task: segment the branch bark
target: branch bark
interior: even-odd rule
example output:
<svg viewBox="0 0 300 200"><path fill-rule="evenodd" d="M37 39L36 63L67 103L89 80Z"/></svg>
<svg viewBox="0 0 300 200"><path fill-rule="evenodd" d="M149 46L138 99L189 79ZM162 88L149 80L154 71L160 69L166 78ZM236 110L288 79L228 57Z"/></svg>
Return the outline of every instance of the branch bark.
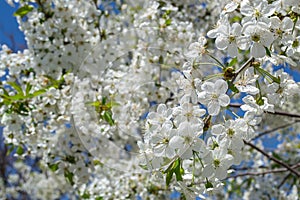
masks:
<svg viewBox="0 0 300 200"><path fill-rule="evenodd" d="M265 113L273 115L285 116L287 117L300 118L300 115L298 114L290 113L283 111L276 111L273 113L274 112L264 111ZM242 104L229 104L229 108L230 107L240 108Z"/></svg>
<svg viewBox="0 0 300 200"><path fill-rule="evenodd" d="M262 154L268 158L268 159L273 161L287 169L289 171L294 174L298 177L300 177L300 172L285 163L280 160L279 160L268 154L268 153L261 149L256 146L250 142L248 142L244 140L244 144L248 145L249 146Z"/></svg>
<svg viewBox="0 0 300 200"><path fill-rule="evenodd" d="M269 170L258 172L250 172L237 174L226 178L227 179L239 177L246 176L257 176L269 174L274 173L280 173L290 171L289 169L285 168L277 168L279 169ZM296 168L300 167L300 163L299 163L297 164L296 164L290 167L293 169L297 169ZM289 174L290 176L290 173Z"/></svg>
<svg viewBox="0 0 300 200"><path fill-rule="evenodd" d="M258 134L258 135L251 139L253 141L263 136L273 132L277 131L281 129L286 128L290 126L299 122L300 122L300 120L297 120L291 123L285 124L283 125L270 130L267 130Z"/></svg>

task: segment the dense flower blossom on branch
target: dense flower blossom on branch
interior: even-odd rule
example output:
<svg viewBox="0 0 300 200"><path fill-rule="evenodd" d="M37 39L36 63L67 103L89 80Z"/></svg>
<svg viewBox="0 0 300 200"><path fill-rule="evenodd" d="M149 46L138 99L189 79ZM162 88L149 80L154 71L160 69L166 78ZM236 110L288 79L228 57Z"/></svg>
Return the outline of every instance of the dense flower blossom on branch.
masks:
<svg viewBox="0 0 300 200"><path fill-rule="evenodd" d="M63 0L6 0L9 4L17 7L15 16L26 38L28 49L14 53L3 43L0 53L0 75L5 76L0 85L0 112L3 129L3 141L0 145L0 199L56 199L66 197L70 199L169 199L177 195L184 199L299 199L300 177L299 98L300 86L291 72L299 70L300 46L299 38L300 6L299 1L287 0L184 1L164 0L139 1Z"/></svg>

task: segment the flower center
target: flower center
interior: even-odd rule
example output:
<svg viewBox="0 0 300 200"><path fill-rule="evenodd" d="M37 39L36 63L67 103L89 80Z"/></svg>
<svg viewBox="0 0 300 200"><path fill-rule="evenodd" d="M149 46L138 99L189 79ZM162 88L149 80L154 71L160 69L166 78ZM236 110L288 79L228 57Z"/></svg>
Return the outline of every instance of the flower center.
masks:
<svg viewBox="0 0 300 200"><path fill-rule="evenodd" d="M220 166L220 162L221 163L219 159L215 159L213 162L213 163L216 168Z"/></svg>
<svg viewBox="0 0 300 200"><path fill-rule="evenodd" d="M253 34L255 35L252 35L251 39L255 42L259 42L260 40L260 36L257 34Z"/></svg>
<svg viewBox="0 0 300 200"><path fill-rule="evenodd" d="M235 42L236 38L235 40L235 36L231 35L229 37L229 41L230 43Z"/></svg>
<svg viewBox="0 0 300 200"><path fill-rule="evenodd" d="M214 93L211 95L212 100L213 99L218 99L218 95Z"/></svg>
<svg viewBox="0 0 300 200"><path fill-rule="evenodd" d="M229 128L227 132L228 136L232 137L234 135L235 131L233 129Z"/></svg>
<svg viewBox="0 0 300 200"><path fill-rule="evenodd" d="M297 40L295 40L292 45L293 48L295 48L299 46L299 41Z"/></svg>

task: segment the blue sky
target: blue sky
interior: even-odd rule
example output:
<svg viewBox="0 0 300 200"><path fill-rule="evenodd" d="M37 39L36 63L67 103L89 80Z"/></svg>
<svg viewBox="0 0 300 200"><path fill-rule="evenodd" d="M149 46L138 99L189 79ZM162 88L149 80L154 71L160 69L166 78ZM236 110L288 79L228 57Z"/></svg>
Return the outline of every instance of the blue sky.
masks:
<svg viewBox="0 0 300 200"><path fill-rule="evenodd" d="M26 46L26 42L24 38L24 34L19 30L17 21L13 14L16 11L17 7L11 7L11 6L7 4L5 0L0 0L0 43L1 45L5 44L11 48L14 52L24 49Z"/></svg>

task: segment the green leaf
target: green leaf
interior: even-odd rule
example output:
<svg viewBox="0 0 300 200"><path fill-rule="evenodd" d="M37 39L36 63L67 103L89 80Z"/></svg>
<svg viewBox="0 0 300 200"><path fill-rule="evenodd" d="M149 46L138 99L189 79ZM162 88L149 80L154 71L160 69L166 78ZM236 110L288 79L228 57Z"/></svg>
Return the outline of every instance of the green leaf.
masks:
<svg viewBox="0 0 300 200"><path fill-rule="evenodd" d="M172 20L171 19L167 19L165 22L166 27L167 26L171 25Z"/></svg>
<svg viewBox="0 0 300 200"><path fill-rule="evenodd" d="M68 155L68 157L67 155L65 160L70 163L75 164L76 162L75 157L73 156Z"/></svg>
<svg viewBox="0 0 300 200"><path fill-rule="evenodd" d="M171 180L173 176L174 171L173 170L169 171L166 175L166 186L168 187L170 184Z"/></svg>
<svg viewBox="0 0 300 200"><path fill-rule="evenodd" d="M264 101L261 96L256 100L256 103L260 106L264 105Z"/></svg>
<svg viewBox="0 0 300 200"><path fill-rule="evenodd" d="M181 166L180 161L180 159L177 160L178 163L175 169L174 170L176 176L176 180L179 181L183 181L182 174Z"/></svg>
<svg viewBox="0 0 300 200"><path fill-rule="evenodd" d="M99 196L98 198L97 196L95 200L103 200L103 197Z"/></svg>
<svg viewBox="0 0 300 200"><path fill-rule="evenodd" d="M100 162L102 161L96 160L94 160L93 163L95 166L98 165L102 167L103 165L104 164Z"/></svg>
<svg viewBox="0 0 300 200"><path fill-rule="evenodd" d="M16 16L23 17L33 10L34 8L33 6L29 5L25 5L21 7L12 15Z"/></svg>
<svg viewBox="0 0 300 200"><path fill-rule="evenodd" d="M178 159L173 162L168 168L166 168L168 169L163 172L166 173L166 185L167 187L170 185L174 172L176 176L176 178L177 181L181 181L183 180L182 175L184 174L184 170L181 167L181 161L179 157Z"/></svg>
<svg viewBox="0 0 300 200"><path fill-rule="evenodd" d="M105 105L109 108L112 108L114 106L119 106L120 104L116 102L112 101L109 102Z"/></svg>
<svg viewBox="0 0 300 200"><path fill-rule="evenodd" d="M58 170L59 166L58 168L59 163L54 163L56 164L48 164L49 169L54 172L57 170Z"/></svg>
<svg viewBox="0 0 300 200"><path fill-rule="evenodd" d="M87 105L94 106L94 107L98 107L102 104L98 101L94 101L96 102L88 102Z"/></svg>
<svg viewBox="0 0 300 200"><path fill-rule="evenodd" d="M7 84L8 84L15 89L18 93L19 94L23 96L24 96L23 90L22 89L20 85L15 82L7 82Z"/></svg>
<svg viewBox="0 0 300 200"><path fill-rule="evenodd" d="M25 96L21 94L15 94L17 95L9 96L5 95L1 95L2 98L9 100L17 101L25 99Z"/></svg>
<svg viewBox="0 0 300 200"><path fill-rule="evenodd" d="M228 80L227 82L228 84L229 89L233 92L235 93L239 93L239 91L236 87L232 82Z"/></svg>
<svg viewBox="0 0 300 200"><path fill-rule="evenodd" d="M280 155L275 152L272 152L272 156L279 160L283 160Z"/></svg>
<svg viewBox="0 0 300 200"><path fill-rule="evenodd" d="M207 181L205 185L206 189L211 188L213 188L213 184L211 182Z"/></svg>
<svg viewBox="0 0 300 200"><path fill-rule="evenodd" d="M240 22L241 21L241 17L237 16L233 17L230 19L231 24L232 23L237 22Z"/></svg>
<svg viewBox="0 0 300 200"><path fill-rule="evenodd" d="M112 117L112 113L108 111L105 111L103 115L103 119L107 122L112 126L114 123L114 121Z"/></svg>
<svg viewBox="0 0 300 200"><path fill-rule="evenodd" d="M44 89L39 89L41 90L38 90L29 95L31 97L35 97L40 95L46 92L48 90Z"/></svg>
<svg viewBox="0 0 300 200"><path fill-rule="evenodd" d="M73 180L74 174L73 173L68 171L69 170L65 170L64 173L64 175L68 182L72 185L74 185L74 181Z"/></svg>
<svg viewBox="0 0 300 200"><path fill-rule="evenodd" d="M265 46L266 55L270 57L271 57L271 53L269 49L266 47Z"/></svg>
<svg viewBox="0 0 300 200"><path fill-rule="evenodd" d="M21 156L24 152L24 149L20 146L18 146L16 150L16 153Z"/></svg>
<svg viewBox="0 0 300 200"><path fill-rule="evenodd" d="M238 60L236 57L232 59L228 65L229 66L235 66L233 65L237 64Z"/></svg>
<svg viewBox="0 0 300 200"><path fill-rule="evenodd" d="M28 96L32 88L32 85L29 83L27 83L25 92L26 96Z"/></svg>
<svg viewBox="0 0 300 200"><path fill-rule="evenodd" d="M47 88L49 88L53 87L57 89L60 89L63 84L65 80L64 81L64 77L62 77L58 80L56 80L50 76L46 75L43 76L49 79L50 83Z"/></svg>
<svg viewBox="0 0 300 200"><path fill-rule="evenodd" d="M87 192L86 192L82 195L80 196L84 199L90 199L90 194Z"/></svg>
<svg viewBox="0 0 300 200"><path fill-rule="evenodd" d="M255 68L258 72L264 76L268 76L270 78L276 83L280 84L280 80L279 76L278 78L272 75L267 71L259 67L255 67Z"/></svg>
<svg viewBox="0 0 300 200"><path fill-rule="evenodd" d="M163 56L161 55L160 54L158 62L159 64L163 64L164 62Z"/></svg>
<svg viewBox="0 0 300 200"><path fill-rule="evenodd" d="M102 100L102 105L105 105L106 103L107 98L105 97L103 97Z"/></svg>

